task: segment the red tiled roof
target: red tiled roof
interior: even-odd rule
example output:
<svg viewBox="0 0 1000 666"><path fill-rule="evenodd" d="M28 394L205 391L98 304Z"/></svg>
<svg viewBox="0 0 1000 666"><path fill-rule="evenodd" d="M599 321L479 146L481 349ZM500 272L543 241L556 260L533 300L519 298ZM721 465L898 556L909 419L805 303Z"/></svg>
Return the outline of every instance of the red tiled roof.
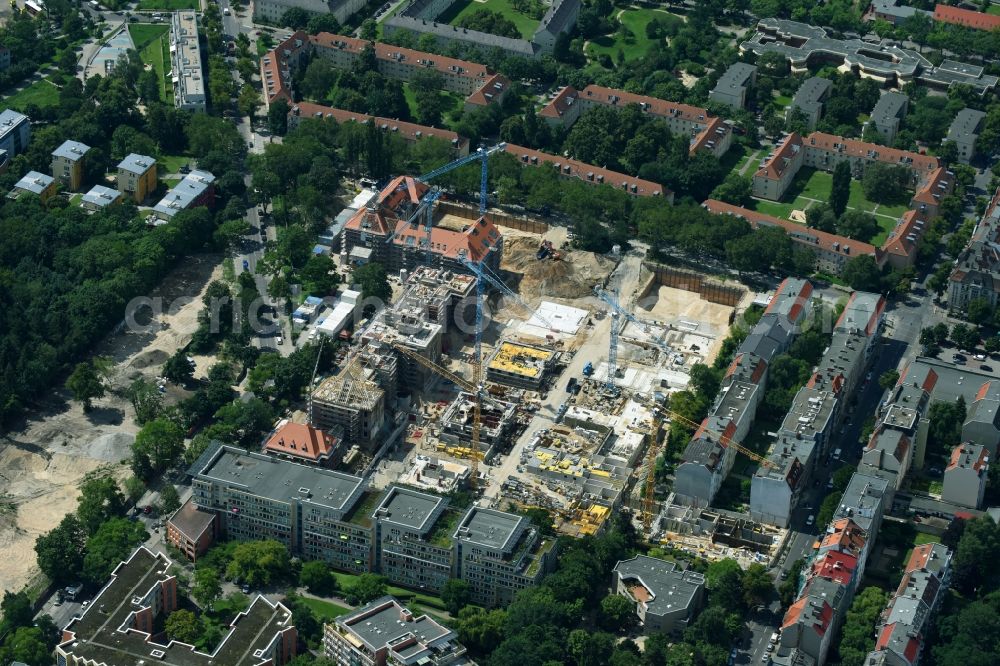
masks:
<svg viewBox="0 0 1000 666"><path fill-rule="evenodd" d="M732 132L732 127L728 124L718 117L711 117L708 123L700 133L692 141L688 152L692 154L701 149L709 149L708 143L711 141L718 143L728 134Z"/></svg>
<svg viewBox="0 0 1000 666"><path fill-rule="evenodd" d="M374 121L376 125L387 131L396 133L408 140L414 141L421 138L432 137L451 143L457 149L462 147L467 141L456 133L451 131L388 118L378 117L306 102L298 102L291 109L288 115L304 118L331 118L339 124L351 121L358 122L363 124Z"/></svg>
<svg viewBox="0 0 1000 666"><path fill-rule="evenodd" d="M265 93L269 104L277 99L282 98L289 102L292 101L291 92L288 79L290 75L289 60L298 55L301 51L309 46L309 36L303 31L297 31L261 58L260 71Z"/></svg>
<svg viewBox="0 0 1000 666"><path fill-rule="evenodd" d="M942 4L937 4L934 11L934 19L938 21L960 25L970 28L991 31L1000 27L1000 16L992 15L980 12Z"/></svg>
<svg viewBox="0 0 1000 666"><path fill-rule="evenodd" d="M482 86L466 98L466 103L473 104L479 106L487 106L499 99L510 86L510 80L502 74L495 74L488 78Z"/></svg>
<svg viewBox="0 0 1000 666"><path fill-rule="evenodd" d="M540 116L554 118L559 118L568 108L578 96L579 92L571 86L566 86L544 107L539 112Z"/></svg>
<svg viewBox="0 0 1000 666"><path fill-rule="evenodd" d="M317 462L329 456L337 446L338 439L309 425L289 422L277 430L267 442L264 447L265 452L289 455Z"/></svg>
<svg viewBox="0 0 1000 666"><path fill-rule="evenodd" d="M801 290L796 297L793 305L790 309L788 315L788 319L794 323L798 323L800 317L804 312L807 306L809 300L813 292L813 287L810 281L803 281ZM790 278L786 278L779 286L764 312L769 314L775 306L776 307L779 301L778 296L781 295L790 282ZM726 210L713 211L713 206L708 204L722 204L722 207L731 205L715 200L709 200L705 202L706 207L713 213L720 212L731 212ZM739 207L734 206L730 206L735 209Z"/></svg>
<svg viewBox="0 0 1000 666"><path fill-rule="evenodd" d="M312 44L318 48L344 50L354 53L360 53L370 44L374 46L376 58L380 60L390 60L433 68L445 75L486 80L489 75L488 68L481 64L379 42L370 42L352 37L327 33L321 33L309 37Z"/></svg>
<svg viewBox="0 0 1000 666"><path fill-rule="evenodd" d="M862 159L873 159L879 162L894 165L902 165L915 170L919 173L928 173L940 167L940 162L936 157L887 147L881 145L819 132L813 132L804 138L804 145L809 148L814 148L847 155Z"/></svg>
<svg viewBox="0 0 1000 666"><path fill-rule="evenodd" d="M905 574L924 569L929 560L935 544L931 543L927 543L916 546L913 550L904 570Z"/></svg>
<svg viewBox="0 0 1000 666"><path fill-rule="evenodd" d="M834 550L851 553L856 556L863 550L866 540L864 532L858 525L848 518L844 518L833 522L832 530L823 537L820 548L826 550Z"/></svg>
<svg viewBox="0 0 1000 666"><path fill-rule="evenodd" d="M745 219L755 228L762 224L778 226L794 237L809 242L817 248L847 256L870 255L875 256L877 262L881 263L881 254L873 245L822 231L789 221L709 198L703 204L709 211L718 214L730 214Z"/></svg>
<svg viewBox="0 0 1000 666"><path fill-rule="evenodd" d="M918 186L912 200L932 206L936 206L940 204L940 199L949 194L953 191L955 179L954 175L943 167L939 167L932 172L929 177L923 180Z"/></svg>
<svg viewBox="0 0 1000 666"><path fill-rule="evenodd" d="M673 102L653 97L632 93L624 90L609 88L592 84L586 87L579 95L581 99L603 104L622 107L632 104L637 104L650 114L665 117L678 117L691 123L707 124L712 117L705 108Z"/></svg>
<svg viewBox="0 0 1000 666"><path fill-rule="evenodd" d="M755 176L776 180L780 179L786 168L789 162L797 151L801 150L803 143L802 137L797 132L793 132L784 138L784 142L755 174Z"/></svg>
<svg viewBox="0 0 1000 666"><path fill-rule="evenodd" d="M905 212L901 218L901 223L892 231L883 244L882 249L885 253L908 257L916 252L918 244L926 229L927 219L914 208Z"/></svg>
<svg viewBox="0 0 1000 666"><path fill-rule="evenodd" d="M969 448L963 443L955 447L952 452L949 463L945 470L951 470L962 466L962 459L963 455L973 453L975 449ZM988 462L989 451L986 447L982 447L977 458L970 461L970 468L978 473Z"/></svg>
<svg viewBox="0 0 1000 666"><path fill-rule="evenodd" d="M844 585L849 585L858 563L857 557L847 553L832 550L819 557L812 567L812 575L836 581Z"/></svg>
<svg viewBox="0 0 1000 666"><path fill-rule="evenodd" d="M498 245L502 237L494 224L487 217L482 217L462 231L457 231L433 226L431 233L431 250L453 260L463 253L470 261L479 262L488 254L490 250ZM423 227L414 228L404 220L400 220L397 224L393 244L419 248L426 238L426 233Z"/></svg>
<svg viewBox="0 0 1000 666"><path fill-rule="evenodd" d="M903 655L911 664L915 662L920 650L921 640L918 636L907 635L906 644L901 650L899 646L890 646L894 628L896 623L883 625L880 631L876 645L876 651L886 650L890 649Z"/></svg>
<svg viewBox="0 0 1000 666"><path fill-rule="evenodd" d="M976 393L975 400L983 400L989 395L991 387L991 382L987 380L980 388Z"/></svg>
<svg viewBox="0 0 1000 666"><path fill-rule="evenodd" d="M666 196L673 193L659 184L571 159L545 153L533 149L506 143L505 151L514 156L523 164L537 165L542 164L551 164L558 168L561 175L572 176L591 183L609 185L640 196Z"/></svg>
<svg viewBox="0 0 1000 666"><path fill-rule="evenodd" d="M411 177L405 176L399 176L391 181L379 194L377 198L377 205L372 209L366 207L357 211L345 225L346 229L363 230L376 235L388 236L395 228L398 221L397 212L404 201L414 206L418 205L421 198L428 188L425 184Z"/></svg>

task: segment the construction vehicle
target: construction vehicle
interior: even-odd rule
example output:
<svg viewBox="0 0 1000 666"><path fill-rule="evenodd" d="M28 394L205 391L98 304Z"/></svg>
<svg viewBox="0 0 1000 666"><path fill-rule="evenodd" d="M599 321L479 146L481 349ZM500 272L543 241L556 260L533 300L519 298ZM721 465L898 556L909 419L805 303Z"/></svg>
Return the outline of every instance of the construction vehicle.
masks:
<svg viewBox="0 0 1000 666"><path fill-rule="evenodd" d="M592 362L588 361L585 365L583 369L583 376L589 378L594 374L594 367Z"/></svg>

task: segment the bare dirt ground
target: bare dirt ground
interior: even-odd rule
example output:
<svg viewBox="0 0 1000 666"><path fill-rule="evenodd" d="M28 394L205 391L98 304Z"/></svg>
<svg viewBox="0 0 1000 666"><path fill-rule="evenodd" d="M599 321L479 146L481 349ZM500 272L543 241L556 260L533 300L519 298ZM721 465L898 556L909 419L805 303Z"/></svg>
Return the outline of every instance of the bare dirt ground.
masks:
<svg viewBox="0 0 1000 666"><path fill-rule="evenodd" d="M130 472L127 463L130 446L138 429L134 423L131 406L118 393L138 377L155 378L165 360L188 341L197 326L197 314L201 307L201 295L211 280L221 278L221 255L202 255L191 259L168 275L151 297L162 299L163 314L154 319L166 325L146 331L125 330L106 339L93 352L112 359L111 390L106 397L96 402L91 414L84 414L80 405L69 400L70 396L64 389L55 390L48 403L29 415L17 428L0 437L0 499L17 511L0 511L0 589L19 590L37 574L34 549L36 538L56 526L64 515L76 509L79 484L86 475L99 470L123 478ZM135 318L140 324L150 321L148 308Z"/></svg>
<svg viewBox="0 0 1000 666"><path fill-rule="evenodd" d="M594 286L604 281L614 268L615 262L606 257L588 252L573 250L559 250L563 256L561 260L535 259L541 238L534 234L521 236L510 236L505 239L501 268L509 286L520 294L532 306L542 299L576 299L592 295ZM554 241L553 245L558 248L560 244Z"/></svg>

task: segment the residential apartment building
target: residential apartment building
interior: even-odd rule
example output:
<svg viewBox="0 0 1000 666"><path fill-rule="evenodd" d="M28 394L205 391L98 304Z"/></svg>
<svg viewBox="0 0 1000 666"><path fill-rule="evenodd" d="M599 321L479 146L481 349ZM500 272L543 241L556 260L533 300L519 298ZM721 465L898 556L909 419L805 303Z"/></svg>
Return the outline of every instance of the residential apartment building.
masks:
<svg viewBox="0 0 1000 666"><path fill-rule="evenodd" d="M955 261L954 267L949 278L948 293L948 307L951 312L964 312L972 300L982 300L994 309L1000 306L1000 251L996 248L1000 247L1000 188L998 188L981 219L975 228L968 244Z"/></svg>
<svg viewBox="0 0 1000 666"><path fill-rule="evenodd" d="M251 602L248 609L237 615L216 648L210 652L203 652L188 644L165 638L162 629L166 617L178 608L178 583L176 577L168 572L173 563L161 553L154 553L141 545L130 557L115 568L109 581L63 630L56 652L56 662L62 666L91 666L97 664L137 664L142 662L161 663L167 666L210 666L217 663L232 666L282 666L295 658L298 636L292 622L290 610L259 595Z"/></svg>
<svg viewBox="0 0 1000 666"><path fill-rule="evenodd" d="M80 200L81 207L87 210L94 211L101 210L121 201L124 195L119 190L100 185L94 185L87 193L83 194Z"/></svg>
<svg viewBox="0 0 1000 666"><path fill-rule="evenodd" d="M769 465L759 467L751 481L750 515L753 520L783 527L787 526L805 488L809 487L819 459L830 452L830 442L844 417L845 403L864 376L870 364L884 325L885 299L879 295L865 292L854 292L835 326L830 345L808 382L797 392L777 434L776 440L768 455Z"/></svg>
<svg viewBox="0 0 1000 666"><path fill-rule="evenodd" d="M990 380L982 384L969 404L965 422L962 428L962 441L984 445L992 459L996 457L1000 446L1000 380Z"/></svg>
<svg viewBox="0 0 1000 666"><path fill-rule="evenodd" d="M410 217L419 205L430 186L411 177L400 176L394 179L363 209L359 210L344 226L342 247L351 259L380 262L390 274L404 268L410 270L429 263L433 267L465 274L470 272L464 262L484 263L493 271L498 271L503 249L503 237L487 216L470 222L462 231L441 227L432 227L429 249L424 227L407 223ZM431 256L428 263L427 249Z"/></svg>
<svg viewBox="0 0 1000 666"><path fill-rule="evenodd" d="M914 466L923 467L929 425L928 412L931 396L938 376L931 370L922 383L899 381L891 390L890 396L880 406L877 412L877 421L872 436L862 452L862 458L857 471L865 474L886 479L890 496L900 489L909 470Z"/></svg>
<svg viewBox="0 0 1000 666"><path fill-rule="evenodd" d="M58 189L55 179L48 175L35 171L29 171L17 182L7 196L10 199L16 199L24 194L36 196L43 202L45 202L56 194Z"/></svg>
<svg viewBox="0 0 1000 666"><path fill-rule="evenodd" d="M276 25L280 25L285 12L293 8L301 9L312 15L319 15L332 14L340 24L346 23L350 16L362 9L365 4L363 0L257 0L253 5L253 18L255 22L262 22Z"/></svg>
<svg viewBox="0 0 1000 666"><path fill-rule="evenodd" d="M746 105L747 90L756 83L757 66L741 62L737 62L730 66L717 82L715 87L709 94L709 99L716 102L727 105L735 109L743 109Z"/></svg>
<svg viewBox="0 0 1000 666"><path fill-rule="evenodd" d="M293 555L325 561L340 570L356 572L372 571L371 536L368 526L351 522L352 513L363 497L365 481L361 478L322 468L295 463L215 443L192 468L192 501L199 511L215 513L220 518L220 535L228 539L243 540L274 539L285 545Z"/></svg>
<svg viewBox="0 0 1000 666"><path fill-rule="evenodd" d="M220 525L218 514L211 512L198 510L198 506L189 500L166 521L166 538L167 542L182 552L190 561L194 562L214 544L218 537Z"/></svg>
<svg viewBox="0 0 1000 666"><path fill-rule="evenodd" d="M117 167L117 180L118 190L123 194L130 197L137 203L143 203L150 194L157 189L157 171L156 160L152 157L131 153L120 162Z"/></svg>
<svg viewBox="0 0 1000 666"><path fill-rule="evenodd" d="M1000 28L1000 16L950 5L936 4L933 16L934 20L939 22L948 23L979 30L992 31Z"/></svg>
<svg viewBox="0 0 1000 666"><path fill-rule="evenodd" d="M645 113L664 121L673 135L689 137L689 153L705 150L718 157L724 155L731 145L733 137L732 127L703 108L669 101L596 85L589 85L580 92L569 85L563 89L538 113L549 125L568 129L588 110L601 106L605 107L624 108L635 105Z"/></svg>
<svg viewBox="0 0 1000 666"><path fill-rule="evenodd" d="M959 161L966 164L976 155L976 144L982 124L986 116L985 112L966 107L959 112L950 126L945 140L952 143L956 146Z"/></svg>
<svg viewBox="0 0 1000 666"><path fill-rule="evenodd" d="M672 191L657 183L575 160L508 143L504 147L505 152L514 156L522 166L553 166L562 178L574 178L593 185L607 185L623 191L633 196L643 196L662 197L672 204L674 195Z"/></svg>
<svg viewBox="0 0 1000 666"><path fill-rule="evenodd" d="M785 117L787 122L797 112L801 113L805 120L806 128L810 131L814 129L822 114L823 104L832 88L832 80L818 77L810 77L804 81L794 95L791 103L786 109Z"/></svg>
<svg viewBox="0 0 1000 666"><path fill-rule="evenodd" d="M971 443L962 443L954 448L948 465L944 471L942 498L947 502L975 509L981 508L985 491L989 466L989 450L983 445Z"/></svg>
<svg viewBox="0 0 1000 666"><path fill-rule="evenodd" d="M5 151L9 159L25 151L30 141L30 121L28 117L16 111L9 109L5 109L0 114L0 150Z"/></svg>
<svg viewBox="0 0 1000 666"><path fill-rule="evenodd" d="M52 176L60 182L66 188L71 191L77 191L82 184L83 179L84 157L91 147L79 142L68 140L60 145L52 154L51 170Z"/></svg>
<svg viewBox="0 0 1000 666"><path fill-rule="evenodd" d="M876 129L884 143L888 145L894 141L904 117L908 110L909 98L903 94L889 91L882 93L870 116L869 122Z"/></svg>
<svg viewBox="0 0 1000 666"><path fill-rule="evenodd" d="M174 103L177 108L192 111L206 111L207 99L198 32L197 12L191 11L178 11L171 14L170 48Z"/></svg>
<svg viewBox="0 0 1000 666"><path fill-rule="evenodd" d="M202 170L195 169L188 174L163 197L153 208L156 217L164 223L168 221L181 211L188 210L201 206L213 207L215 190L214 186L215 176L209 172Z"/></svg>
<svg viewBox="0 0 1000 666"><path fill-rule="evenodd" d="M839 275L848 261L857 256L872 256L879 267L884 264L886 254L873 245L816 229L794 222L761 213L713 199L708 199L702 204L706 209L715 214L729 214L745 220L755 229L766 227L777 227L782 228L792 242L809 250L815 255L815 267L817 271L835 275Z"/></svg>
<svg viewBox="0 0 1000 666"><path fill-rule="evenodd" d="M759 57L766 53L778 53L788 60L793 73L807 73L810 66L831 65L849 70L865 78L871 78L886 86L901 88L907 83L914 82L941 90L946 90L956 85L968 85L981 96L995 90L998 80L996 76L985 75L983 67L946 60L935 66L925 57L916 51L899 47L889 39L873 44L858 38L838 39L829 36L826 29L794 21L777 18L760 19L750 38L739 46L741 54L751 53Z"/></svg>
<svg viewBox="0 0 1000 666"><path fill-rule="evenodd" d="M323 655L339 666L468 666L474 664L466 656L466 649L457 640L457 633L426 615L417 616L392 597L386 596L369 603L324 625L323 640Z"/></svg>
<svg viewBox="0 0 1000 666"><path fill-rule="evenodd" d="M289 111L287 120L289 130L296 128L305 119L328 119L340 124L351 122L366 126L373 125L381 131L400 138L407 143L414 143L422 139L433 138L446 142L452 147L455 157L466 156L469 151L469 142L453 131L398 120L367 115L305 102L298 102Z"/></svg>
<svg viewBox="0 0 1000 666"><path fill-rule="evenodd" d="M730 442L740 443L748 434L765 391L768 366L774 356L787 350L811 309L812 286L807 280L786 279L779 287L761 319L739 349L723 380L720 392L704 420L686 447L675 473L674 500L679 504L704 508L710 505L732 467L737 453Z"/></svg>
<svg viewBox="0 0 1000 666"><path fill-rule="evenodd" d="M448 499L394 485L384 495L374 513L376 551L375 556L376 568L392 583L415 589L423 589L438 595L452 575L452 529L455 523L447 518L457 518L457 513L449 511L447 517Z"/></svg>
<svg viewBox="0 0 1000 666"><path fill-rule="evenodd" d="M771 153L762 160L752 179L752 192L755 197L776 201L780 200L791 184L802 165L804 160L803 139L798 133L792 132L777 142Z"/></svg>
<svg viewBox="0 0 1000 666"><path fill-rule="evenodd" d="M454 576L468 583L472 602L489 607L509 605L518 591L539 584L544 576L554 568L557 554L557 541L552 537L543 537L526 517L473 505L460 520L453 534L454 552Z"/></svg>
<svg viewBox="0 0 1000 666"><path fill-rule="evenodd" d="M879 19L884 20L895 26L912 17L920 15L931 17L932 12L916 8L905 4L901 4L901 0L874 0L869 7L868 19Z"/></svg>
<svg viewBox="0 0 1000 666"><path fill-rule="evenodd" d="M690 570L678 569L676 563L641 555L637 555L630 559L619 561L613 569L612 590L636 603L636 613L645 633L660 632L678 634L686 628L703 603L705 582L704 574Z"/></svg>
<svg viewBox="0 0 1000 666"><path fill-rule="evenodd" d="M343 436L337 436L306 424L294 423L286 420L281 422L264 444L262 452L288 460L325 467L333 467L343 453ZM342 434L342 429L337 430Z"/></svg>
<svg viewBox="0 0 1000 666"><path fill-rule="evenodd" d="M877 628L875 649L866 657L865 666L918 666L925 642L938 607L947 594L951 576L951 552L940 543L927 543L915 547L905 568L904 576L888 606L882 614Z"/></svg>

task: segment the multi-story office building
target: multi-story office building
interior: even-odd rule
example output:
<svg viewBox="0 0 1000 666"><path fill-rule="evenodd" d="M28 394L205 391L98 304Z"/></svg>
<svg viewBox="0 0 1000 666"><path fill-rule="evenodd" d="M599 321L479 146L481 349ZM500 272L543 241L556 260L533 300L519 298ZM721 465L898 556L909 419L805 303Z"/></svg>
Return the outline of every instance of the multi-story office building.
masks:
<svg viewBox="0 0 1000 666"><path fill-rule="evenodd" d="M64 187L71 191L79 190L83 180L84 157L91 147L79 142L68 140L60 145L52 154L52 161L51 166L52 176L62 183Z"/></svg>
<svg viewBox="0 0 1000 666"><path fill-rule="evenodd" d="M325 560L338 569L358 572L371 571L371 536L369 527L350 520L363 495L365 482L361 478L322 468L294 463L228 446L214 445L193 468L192 501L200 511L214 512L220 517L222 535L229 539L244 540L274 539L286 545L291 553L310 559Z"/></svg>
<svg viewBox="0 0 1000 666"><path fill-rule="evenodd" d="M11 109L5 109L0 114L0 150L6 151L8 160L21 153L27 148L30 140L30 121L28 117Z"/></svg>
<svg viewBox="0 0 1000 666"><path fill-rule="evenodd" d="M156 160L152 157L132 153L125 157L117 166L117 180L118 190L125 195L134 199L136 203L142 203L157 188L157 171Z"/></svg>
<svg viewBox="0 0 1000 666"><path fill-rule="evenodd" d="M504 512L472 506L462 518L454 532L454 550L455 576L467 582L473 603L489 606L501 606L509 604L519 590L538 584L543 576L555 565L556 541L551 537L542 537L527 518Z"/></svg>
<svg viewBox="0 0 1000 666"><path fill-rule="evenodd" d="M385 596L324 625L323 650L325 656L339 666L468 666L473 663L466 657L466 649L457 640L457 634L426 615L416 616L392 597Z"/></svg>
<svg viewBox="0 0 1000 666"><path fill-rule="evenodd" d="M288 608L258 595L246 610L238 615L217 647L211 652L203 652L188 644L163 638L163 623L168 615L178 608L177 578L168 572L172 563L162 554L155 554L142 545L127 560L116 567L109 581L96 596L63 630L61 640L56 649L58 666L88 666L118 664L160 663L166 666L281 666L295 658L298 637Z"/></svg>
<svg viewBox="0 0 1000 666"><path fill-rule="evenodd" d="M171 16L170 49L171 57L172 77L174 84L174 103L177 108L193 111L206 111L207 99L199 42L197 14L192 11L175 11Z"/></svg>
<svg viewBox="0 0 1000 666"><path fill-rule="evenodd" d="M373 516L375 526L376 568L393 583L416 589L425 589L435 594L440 592L452 575L452 544L451 531L458 517L456 512L447 512L448 500L439 496L423 493L400 486L391 486L382 498Z"/></svg>

